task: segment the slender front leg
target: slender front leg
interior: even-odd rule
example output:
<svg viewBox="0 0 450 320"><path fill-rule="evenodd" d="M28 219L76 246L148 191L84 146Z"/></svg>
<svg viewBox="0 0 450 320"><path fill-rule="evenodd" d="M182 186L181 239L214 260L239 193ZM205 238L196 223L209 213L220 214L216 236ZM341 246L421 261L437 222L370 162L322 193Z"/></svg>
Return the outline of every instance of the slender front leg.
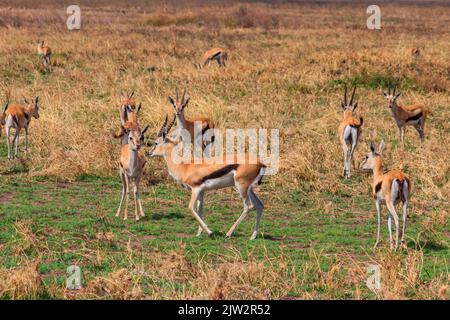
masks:
<svg viewBox="0 0 450 320"><path fill-rule="evenodd" d="M137 186L137 194L138 200L139 210L141 217L143 217L145 216L143 208L141 201L140 192L140 178L141 177L137 178L136 182Z"/></svg>
<svg viewBox="0 0 450 320"><path fill-rule="evenodd" d="M195 210L195 205L198 199L199 194L201 191L201 190L197 188L193 188L192 191L191 200L189 204L189 207L194 217L197 221L204 231L206 231L209 236L210 234L211 236L212 232L203 221L202 218L200 218Z"/></svg>
<svg viewBox="0 0 450 320"><path fill-rule="evenodd" d="M126 190L125 205L124 216L123 220L127 220L128 216L128 205L129 199L130 185L130 181L125 171L124 173L126 184Z"/></svg>
<svg viewBox="0 0 450 320"><path fill-rule="evenodd" d="M7 144L8 146L8 160L11 160L12 156L12 150L11 133L11 127L7 126L9 127L6 127Z"/></svg>
<svg viewBox="0 0 450 320"><path fill-rule="evenodd" d="M138 201L138 189L137 184L135 179L134 182L134 187L133 191L135 206L135 217L136 221L138 221L140 217L140 213Z"/></svg>
<svg viewBox="0 0 450 320"><path fill-rule="evenodd" d="M120 202L119 207L116 214L116 217L119 217L121 210L122 204L125 197L125 194L127 190L126 179L124 175L123 169L121 167L120 169L120 175L122 182L122 193Z"/></svg>
<svg viewBox="0 0 450 320"><path fill-rule="evenodd" d="M25 140L25 152L28 152L28 127L25 127L25 135L26 133Z"/></svg>
<svg viewBox="0 0 450 320"><path fill-rule="evenodd" d="M380 238L381 220L381 206L378 200L374 202L375 203L377 211L377 224L378 222L377 231L377 235L376 242L374 246L374 248L376 248L379 242Z"/></svg>
<svg viewBox="0 0 450 320"><path fill-rule="evenodd" d="M406 229L407 213L408 201L405 201L403 204L403 214L402 218L403 222L402 229L401 243L406 249L405 233Z"/></svg>

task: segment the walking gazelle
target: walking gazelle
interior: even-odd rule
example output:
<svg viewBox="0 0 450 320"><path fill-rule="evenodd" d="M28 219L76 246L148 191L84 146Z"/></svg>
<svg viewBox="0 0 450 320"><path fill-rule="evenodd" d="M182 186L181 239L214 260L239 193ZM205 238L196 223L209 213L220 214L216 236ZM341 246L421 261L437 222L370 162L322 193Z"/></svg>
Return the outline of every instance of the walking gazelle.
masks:
<svg viewBox="0 0 450 320"><path fill-rule="evenodd" d="M404 142L404 137L406 130L406 126L414 126L419 134L421 142L424 142L425 137L425 133L424 128L427 115L431 113L429 109L420 104L405 106L400 106L397 104L397 100L401 93L396 93L396 85L395 83L391 94L391 86L389 83L388 88L388 93L384 92L383 93L387 100L388 104L391 114L395 121L400 132L400 139L403 144Z"/></svg>
<svg viewBox="0 0 450 320"><path fill-rule="evenodd" d="M213 48L205 52L202 56L200 63L193 65L198 69L200 69L206 66L206 65L210 65L210 62L216 60L219 66L220 67L224 67L226 66L226 62L228 58L228 54L226 50L227 49L216 47L218 48Z"/></svg>
<svg viewBox="0 0 450 320"><path fill-rule="evenodd" d="M230 237L234 231L246 216L251 209L256 209L257 213L256 218L256 224L250 239L255 239L258 233L263 209L263 204L252 189L255 185L260 183L266 167L257 158L254 163L250 163L251 158L249 154L245 154L242 158L235 154L231 162L226 156L221 157L209 158L207 162L202 159L198 162L193 160L189 162L182 162L174 161L173 157L176 145L180 142L179 135L176 141L171 139L168 134L175 120L167 127L167 117L157 136L154 146L148 154L153 157L158 156L163 157L166 163L170 175L178 182L190 189L192 193L189 208L199 225L197 236L201 234L203 230L209 235L213 233L204 222L202 213L204 194L207 191L230 187L236 187L244 204L244 209L241 215L229 230L225 236ZM245 159L245 163L240 163L238 159Z"/></svg>
<svg viewBox="0 0 450 320"><path fill-rule="evenodd" d="M356 86L354 87L352 95L349 103L347 103L347 86L345 86L344 96L342 103L343 115L343 119L338 127L338 131L342 146L344 155L344 174L343 172L345 178L350 178L351 174L352 159L353 155L358 143L361 133L361 127L363 124L363 119L364 118L360 117L359 121L353 116L353 112L357 107L357 103L353 104L353 101L356 90Z"/></svg>
<svg viewBox="0 0 450 320"><path fill-rule="evenodd" d="M402 245L406 245L405 238L406 223L407 217L407 212L411 189L411 183L404 173L398 170L392 170L383 174L382 158L385 147L384 141L382 141L379 148L379 152L375 152L375 146L372 142L370 145L370 151L363 160L360 165L360 169L369 171L373 171L373 194L377 211L378 222L377 237L374 247L378 245L380 237L381 219L381 204L385 203L389 211L388 220L388 225L390 244L390 248L397 250L399 242L400 221L395 209L395 204L402 202L403 215L402 217L403 223L402 228L401 241ZM395 244L392 237L392 220L393 218L396 229Z"/></svg>
<svg viewBox="0 0 450 320"><path fill-rule="evenodd" d="M44 41L38 41L38 45L37 49L39 57L42 59L42 62L45 68L48 68L51 62L51 59L52 51L50 47L44 45Z"/></svg>
<svg viewBox="0 0 450 320"><path fill-rule="evenodd" d="M134 198L135 202L135 219L139 220L140 216L144 218L144 213L140 197L140 192L139 187L140 181L146 161L144 154L140 152L141 145L144 143L144 133L148 130L148 126L142 130L134 123L126 122L126 128L122 125L122 132L124 133L124 137L127 139L127 143L122 142L121 148L120 165L120 174L122 182L122 194L120 203L116 215L117 218L120 214L124 198L125 200L124 221L128 218L128 202L130 189L133 187Z"/></svg>

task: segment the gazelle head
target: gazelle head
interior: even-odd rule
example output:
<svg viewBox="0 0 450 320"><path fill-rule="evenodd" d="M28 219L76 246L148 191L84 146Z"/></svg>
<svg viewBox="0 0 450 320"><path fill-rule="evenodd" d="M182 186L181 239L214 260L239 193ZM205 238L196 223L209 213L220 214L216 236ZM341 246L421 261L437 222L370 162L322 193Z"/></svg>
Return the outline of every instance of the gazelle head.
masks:
<svg viewBox="0 0 450 320"><path fill-rule="evenodd" d="M175 110L176 115L179 116L183 113L184 108L187 107L188 104L190 100L190 97L188 97L185 101L186 88L186 86L183 91L183 93L181 99L179 99L178 89L176 89L176 99L174 99L170 96L168 96L168 99L170 103L171 103Z"/></svg>
<svg viewBox="0 0 450 320"><path fill-rule="evenodd" d="M147 126L141 131L139 127L137 126L132 126L131 128L127 129L124 127L122 127L123 132L127 134L128 134L128 143L131 148L132 151L138 151L144 143L145 136L144 136L146 131L148 130L149 126Z"/></svg>
<svg viewBox="0 0 450 320"><path fill-rule="evenodd" d="M162 126L157 135L157 139L155 140L153 148L149 151L149 156L153 157L158 156L163 156L166 152L167 145L174 142L168 137L168 134L170 130L175 122L176 118L175 116L169 125L167 125L168 121L168 117L167 114L164 122Z"/></svg>
<svg viewBox="0 0 450 320"><path fill-rule="evenodd" d="M122 94L122 99L120 105L121 120L124 123L130 120L129 117L130 114L134 113L134 116L137 116L141 108L141 102L136 108L136 102L133 100L134 92L133 90L130 94ZM136 120L137 119L130 119L132 120Z"/></svg>
<svg viewBox="0 0 450 320"><path fill-rule="evenodd" d="M350 114L351 115L356 108L357 108L358 104L357 102L353 104L353 102L356 90L356 85L353 89L353 90L349 104L347 101L347 85L345 85L345 89L342 103L341 105L344 112L344 116L347 116L345 115Z"/></svg>
<svg viewBox="0 0 450 320"><path fill-rule="evenodd" d="M389 108L391 109L396 105L396 101L401 94L400 92L396 93L396 91L397 83L394 84L392 92L391 91L391 85L392 84L388 83L388 93L384 92L383 93L383 94L386 98L388 102Z"/></svg>
<svg viewBox="0 0 450 320"><path fill-rule="evenodd" d="M381 157L383 154L385 148L385 144L383 140L382 140L379 147L379 151L377 153L376 151L376 147L374 143L372 141L370 144L370 152L366 154L365 158L363 160L360 165L360 169L364 171L371 171L374 169L375 165L376 159Z"/></svg>
<svg viewBox="0 0 450 320"><path fill-rule="evenodd" d="M31 102L27 99L24 97L23 96L22 102L26 105L26 109L29 113L32 116L36 119L39 119L40 115L39 114L39 108L38 101L39 103L39 98L37 95Z"/></svg>

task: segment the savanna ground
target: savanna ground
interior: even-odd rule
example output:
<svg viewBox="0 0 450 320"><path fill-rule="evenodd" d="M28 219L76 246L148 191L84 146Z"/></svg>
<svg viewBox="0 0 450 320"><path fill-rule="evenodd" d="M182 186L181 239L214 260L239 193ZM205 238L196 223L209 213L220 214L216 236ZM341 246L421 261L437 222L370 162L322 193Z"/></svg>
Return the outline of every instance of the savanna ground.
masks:
<svg viewBox="0 0 450 320"><path fill-rule="evenodd" d="M3 96L9 91L13 100L40 95L40 119L31 121L31 151L10 162L3 132L0 144L0 297L5 298L151 298L182 298L233 299L250 298L449 299L449 170L450 6L443 4L382 4L382 30L372 32L366 28L366 4L277 4L210 2L154 3L131 1L124 5L99 2L96 6L82 2L82 29L76 32L65 29L65 4L24 1L10 3L0 0L0 84ZM187 208L190 194L171 180L161 159L149 159L145 170L142 196L146 217L137 223L132 217L126 222L114 217L119 201L121 187L118 172L119 142L110 137L120 124L116 107L122 91L135 91L136 99L143 104L141 122L151 125L150 141L167 113L173 113L166 97L190 80L188 115L209 115L220 128L278 128L280 132L280 169L278 175L267 177L257 191L265 204L260 238L248 242L254 223L254 212L229 240L223 237L243 208L234 189L207 194L205 204L205 219L216 235L195 237L197 226ZM356 165L368 149L367 142L386 140L385 168L400 168L414 181L408 228L408 249L393 253L389 252L385 207L381 247L372 250L376 232L376 211L371 195L372 176L355 171L351 180L342 179L342 154L336 131L342 114L340 106L344 83L359 85L356 98L359 103L357 113L365 118L362 140L356 152ZM399 142L398 133L381 92L393 79L400 79L401 103L424 103L434 111L426 125L427 140L421 147L415 130L409 127L404 148ZM231 50L227 69L214 66L199 71L192 68L202 52L214 46L223 46ZM54 51L51 71L44 70L35 54L37 39L45 39ZM78 291L65 290L66 270L69 265L81 266L84 287ZM366 287L368 265L380 266L382 287L374 292ZM413 47L421 48L420 56L410 55Z"/></svg>

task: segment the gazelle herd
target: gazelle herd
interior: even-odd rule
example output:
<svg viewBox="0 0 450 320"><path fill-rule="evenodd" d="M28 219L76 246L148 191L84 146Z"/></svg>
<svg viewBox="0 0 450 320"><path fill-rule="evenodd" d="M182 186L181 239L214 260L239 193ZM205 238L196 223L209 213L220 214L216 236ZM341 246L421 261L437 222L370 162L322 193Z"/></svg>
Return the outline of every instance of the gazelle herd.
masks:
<svg viewBox="0 0 450 320"><path fill-rule="evenodd" d="M223 156L204 159L192 159L187 162L175 162L172 156L178 144L183 143L194 144L202 139L206 131L216 128L211 118L201 117L186 118L184 112L192 97L186 97L186 86L180 97L177 88L175 98L168 96L168 100L173 108L173 117L166 116L165 120L157 134L149 152L145 153L141 147L146 146L145 135L149 127L142 128L139 118L141 104L137 105L133 93L123 95L118 107L120 123L120 127L113 137L120 140L119 170L122 183L122 193L116 216L120 216L124 206L124 220L128 218L129 192L133 192L135 208L135 220L145 216L140 194L140 183L148 157L162 157L166 164L168 173L179 183L191 191L191 199L188 207L199 226L197 236L204 232L211 236L212 232L205 222L203 211L204 194L208 191L231 187L237 190L243 203L243 212L225 235L229 238L252 209L256 209L256 223L250 239L257 238L264 205L254 191L254 187L261 183L266 167L257 157L255 162L249 162L250 153ZM394 169L384 174L382 162L386 143L381 142L378 152L372 142L369 151L359 166L359 170L369 170L373 172L373 194L377 211L378 223L376 247L380 239L381 215L381 204L386 204L388 211L388 226L391 249L397 249L400 243L405 245L405 233L408 205L411 189L411 181L400 171ZM20 103L10 103L8 94L7 100L3 107L0 122L5 128L9 161L17 157L19 149L19 133L25 129L25 150L28 151L28 130L32 118L39 119L39 98L35 97L31 102L25 99ZM343 174L346 179L351 177L353 155L360 141L363 125L363 117L354 115L358 105L355 101L356 85L348 102L346 85L342 102L343 118L338 127L338 133L344 156ZM396 93L396 83L392 88L389 83L388 92L384 92L392 116L400 132L400 138L403 143L406 126L415 126L422 143L425 137L424 129L425 121L430 110L423 105L401 106L396 103L401 93ZM200 62L194 66L202 69L212 61L217 61L219 67L225 67L228 56L227 50L222 48L214 48L204 53ZM45 67L49 67L52 51L43 41L38 41L38 53ZM400 237L400 220L395 209L397 203L402 203L402 228ZM190 138L187 142L180 133L181 129L190 134ZM176 132L169 136L171 129L176 122ZM395 239L393 238L392 221L395 225ZM213 135L208 143L214 143ZM246 160L243 164L237 158Z"/></svg>

